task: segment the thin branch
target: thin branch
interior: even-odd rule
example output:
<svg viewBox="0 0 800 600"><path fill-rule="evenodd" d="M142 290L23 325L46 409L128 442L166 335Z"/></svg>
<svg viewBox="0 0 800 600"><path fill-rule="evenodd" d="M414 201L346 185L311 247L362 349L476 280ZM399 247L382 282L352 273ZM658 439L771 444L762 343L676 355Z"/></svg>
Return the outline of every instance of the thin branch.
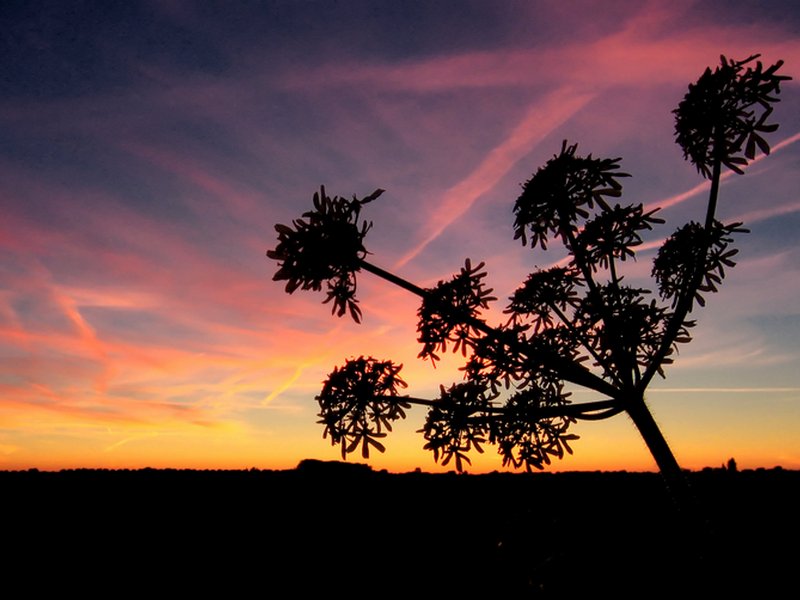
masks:
<svg viewBox="0 0 800 600"><path fill-rule="evenodd" d="M715 148L716 158L713 167L711 185L705 223L705 229L708 233L712 229L715 218L715 214L718 198L721 176L722 152L718 150L719 144L724 144L724 139L720 132L721 127L717 126L717 133L715 143Z"/></svg>
<svg viewBox="0 0 800 600"><path fill-rule="evenodd" d="M428 291L404 279L393 274L362 259L359 264L363 269L372 273L424 299L428 297L429 295Z"/></svg>
<svg viewBox="0 0 800 600"><path fill-rule="evenodd" d="M592 271L585 258L582 247L578 242L576 237L572 233L569 227L561 226L561 236L572 250L572 254L586 282L588 287L593 295L598 293L597 283L593 280Z"/></svg>
<svg viewBox="0 0 800 600"><path fill-rule="evenodd" d="M577 419L584 420L597 421L606 419L617 415L623 412L624 410L621 406L616 406L606 410L602 412L592 413L581 413L573 416Z"/></svg>

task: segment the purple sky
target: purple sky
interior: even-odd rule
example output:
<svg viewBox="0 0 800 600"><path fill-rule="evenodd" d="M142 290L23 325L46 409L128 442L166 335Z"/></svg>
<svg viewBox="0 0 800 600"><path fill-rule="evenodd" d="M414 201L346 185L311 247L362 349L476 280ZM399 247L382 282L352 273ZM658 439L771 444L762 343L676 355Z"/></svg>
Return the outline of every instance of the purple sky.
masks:
<svg viewBox="0 0 800 600"><path fill-rule="evenodd" d="M691 82L723 55L739 59L761 52L765 64L785 59L786 82L774 115L773 154L723 182L718 218L745 221L752 232L737 239L739 263L699 317L694 340L649 395L650 404L683 466L718 465L734 455L741 466L800 466L800 253L797 232L800 225L800 7L794 2L140 2L11 2L0 9L0 468L103 466L292 467L303 457L338 458L316 422L315 395L327 373L350 356L368 354L404 363L410 395L429 396L461 377L454 359L435 370L416 359L416 299L365 274L359 279L363 324L333 317L315 294L285 295L264 252L276 245L275 222L287 223L307 209L320 184L332 194L364 196L380 186L387 192L364 211L375 224L366 241L373 262L424 286L449 277L467 258L486 262L499 301L492 319L499 323L505 300L533 267L556 263L563 255L523 247L513 240L512 207L522 183L569 139L584 154L622 158L625 200L663 207L667 224L656 230L626 276L646 282L657 243L689 219L703 219L706 186L674 141L672 113ZM622 415L608 422L579 425L575 454L555 469L655 467L632 425ZM437 468L416 433L425 412L415 410L371 463L388 469ZM475 468L498 469L501 461L490 448Z"/></svg>

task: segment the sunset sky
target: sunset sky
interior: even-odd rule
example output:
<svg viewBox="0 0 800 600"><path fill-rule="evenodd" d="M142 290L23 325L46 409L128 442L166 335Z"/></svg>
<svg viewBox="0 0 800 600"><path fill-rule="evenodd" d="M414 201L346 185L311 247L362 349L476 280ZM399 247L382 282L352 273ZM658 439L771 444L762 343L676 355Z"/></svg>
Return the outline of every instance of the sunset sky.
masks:
<svg viewBox="0 0 800 600"><path fill-rule="evenodd" d="M364 354L403 363L409 394L426 398L461 378L456 357L435 368L417 358L415 297L366 273L358 278L363 324L334 317L317 293L286 295L265 252L276 245L275 223L287 223L308 209L320 184L332 194L364 196L381 187L388 191L363 212L375 225L365 240L372 262L425 287L452 276L467 258L487 263L488 282L500 300L488 320L500 324L506 299L532 269L564 258L557 250L532 250L513 240L512 208L522 183L569 139L584 154L623 158L624 200L662 207L666 224L653 232L627 277L646 281L658 242L685 222L704 217L707 186L674 142L672 110L706 67L718 65L720 53L739 60L758 52L767 65L783 58L786 82L772 118L781 128L769 137L774 152L723 183L718 216L724 222L743 220L752 232L737 238L738 264L698 316L695 337L662 379L654 380L647 400L682 466L696 470L735 458L740 467L800 467L800 4L791 0L755 2L345 1L153 2L3 2L0 6L0 469L97 467L292 468L303 458L339 459L339 449L323 439L314 398L328 373L347 358ZM608 421L576 424L575 454L551 466L553 470L613 469L654 470L656 465L630 420L622 414ZM418 408L386 440L387 452L368 461L377 469L440 471L417 432L426 413ZM501 460L492 447L474 458L473 472L501 469ZM576 401L596 398L578 391Z"/></svg>

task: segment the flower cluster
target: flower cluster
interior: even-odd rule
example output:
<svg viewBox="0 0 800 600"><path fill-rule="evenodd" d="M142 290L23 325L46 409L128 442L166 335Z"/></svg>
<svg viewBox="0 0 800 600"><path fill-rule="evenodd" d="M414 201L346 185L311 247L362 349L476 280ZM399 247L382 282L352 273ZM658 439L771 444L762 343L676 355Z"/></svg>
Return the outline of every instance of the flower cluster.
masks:
<svg viewBox="0 0 800 600"><path fill-rule="evenodd" d="M673 308L689 292L693 292L695 301L703 307L706 303L701 292L716 292L720 283L725 276L725 267L731 268L736 264L732 259L739 251L729 247L732 240L731 234L748 232L739 222L726 225L714 220L712 228L708 231L698 223L691 222L680 228L665 241L654 260L652 273L658 284L661 297L666 300L671 300ZM699 278L699 286L695 278Z"/></svg>
<svg viewBox="0 0 800 600"><path fill-rule="evenodd" d="M575 307L579 298L575 289L583 283L575 267L554 267L544 270L538 270L530 274L522 286L516 290L510 299L510 303L504 312L511 315L511 322L520 322L523 317L530 318L535 332L552 325L554 311L564 312L570 306Z"/></svg>
<svg viewBox="0 0 800 600"><path fill-rule="evenodd" d="M663 219L653 216L657 209L645 213L641 204L624 206L617 204L612 208L604 209L594 218L588 222L577 237L577 242L588 266L595 272L598 268L610 269L615 258L622 261L635 257L634 249L643 242L639 232L652 229L655 223L664 223Z"/></svg>
<svg viewBox="0 0 800 600"><path fill-rule="evenodd" d="M473 353L468 362L461 369L464 373L464 378L472 381L485 381L491 388L493 392L497 392L501 384L507 389L511 386L512 381L519 381L523 379L525 366L524 359L520 354L519 349L524 347L525 341L524 334L527 328L513 324L496 328L492 335L487 335L474 340L472 344Z"/></svg>
<svg viewBox="0 0 800 600"><path fill-rule="evenodd" d="M480 310L487 308L490 302L497 299L491 295L493 289L485 287L484 278L486 274L483 262L473 266L468 258L463 268L449 281L441 281L433 288L428 290L418 311L419 321L418 328L419 336L418 341L424 346L419 355L422 358L430 358L434 364L439 358L436 350L447 351L448 342L452 343L454 352L460 349L465 356L467 348L477 334L476 327Z"/></svg>
<svg viewBox="0 0 800 600"><path fill-rule="evenodd" d="M589 210L596 205L607 209L606 197L620 197L622 186L618 179L629 175L619 172L619 159L596 159L591 156L583 157L576 155L577 144L569 146L564 140L560 153L552 158L523 185L523 191L516 201L514 208L515 218L515 239L521 239L525 246L530 235L531 248L540 245L542 249L546 249L549 235L560 237L565 244L569 244L569 235L577 230L578 220L589 218Z"/></svg>
<svg viewBox="0 0 800 600"><path fill-rule="evenodd" d="M562 458L565 452L571 454L570 442L578 439L578 435L567 433L569 427L574 421L572 417L558 415L554 416L547 415L546 410L567 405L567 395L559 388L529 388L512 396L505 405L503 417L493 421L492 441L497 444L504 466L509 464L515 468L525 467L528 472L534 469L542 469L551 462L552 458Z"/></svg>
<svg viewBox="0 0 800 600"><path fill-rule="evenodd" d="M324 303L333 302L332 311L342 317L347 311L357 323L361 320L361 312L355 297L356 287L356 273L367 253L362 241L372 225L371 221L359 223L360 207L384 193L379 189L360 201L356 196L352 200L326 196L325 187L321 188L313 197L314 210L304 213L301 218L293 221L291 226L277 224L275 228L279 235L277 248L267 251L268 257L279 262L279 268L272 279L287 281L285 291L290 294L297 289L320 291L323 283L327 284L327 297Z"/></svg>
<svg viewBox="0 0 800 600"><path fill-rule="evenodd" d="M340 444L343 459L361 445L363 457L368 457L370 446L384 452L384 446L377 440L386 436L384 430L391 431L393 422L405 417L405 410L411 405L398 396L398 390L408 386L398 375L403 365L396 365L390 361L381 361L362 357L348 360L343 367L334 369L325 382L322 391L316 398L320 406L319 421L325 427L323 437L330 435L332 445Z"/></svg>
<svg viewBox="0 0 800 600"><path fill-rule="evenodd" d="M754 55L742 61L729 60L722 56L720 65L713 72L709 67L694 85L690 83L687 94L674 112L676 116L675 129L677 143L682 147L684 154L704 177L711 178L715 159L735 172L742 173L742 167L755 157L756 149L768 155L771 147L760 134L774 132L779 126L765 122L773 110L772 104L778 101L776 94L780 93L781 82L792 78L777 74L784 61L780 61L765 69L759 60L754 67L748 66L760 56Z"/></svg>
<svg viewBox="0 0 800 600"><path fill-rule="evenodd" d="M578 311L578 321L582 327L584 337L593 349L595 356L604 358L604 364L616 364L616 373L630 371L634 364L646 366L662 344L669 319L673 315L653 300L645 300L650 293L647 289L616 285L605 285L598 288L597 293L586 296Z"/></svg>
<svg viewBox="0 0 800 600"><path fill-rule="evenodd" d="M485 443L489 432L489 415L493 399L498 395L479 383L469 381L454 385L447 389L440 385L440 399L429 410L425 424L419 432L423 433L426 443L424 448L433 452L434 460L438 462L441 456L444 467L455 457L457 471L463 471L463 462L472 463L466 454L473 448L482 454L481 444Z"/></svg>

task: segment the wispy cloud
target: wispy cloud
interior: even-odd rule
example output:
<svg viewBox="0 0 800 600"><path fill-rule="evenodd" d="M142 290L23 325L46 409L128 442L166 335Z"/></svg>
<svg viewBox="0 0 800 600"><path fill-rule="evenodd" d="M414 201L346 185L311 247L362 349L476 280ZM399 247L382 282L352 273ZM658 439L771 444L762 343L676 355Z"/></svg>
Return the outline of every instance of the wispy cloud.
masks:
<svg viewBox="0 0 800 600"><path fill-rule="evenodd" d="M401 267L413 259L429 244L434 240L453 222L463 215L484 194L491 190L521 158L530 152L536 144L571 117L591 100L592 94L578 93L570 89L561 89L549 95L535 105L514 128L504 140L489 152L477 168L447 191L427 218L422 240L410 250L396 263L396 267Z"/></svg>
<svg viewBox="0 0 800 600"><path fill-rule="evenodd" d="M710 186L709 180L704 180L703 182L686 191L671 196L667 198L649 203L645 207L646 212L657 208L666 209L682 203L699 195L708 193ZM771 147L770 155L774 154L786 148L800 140L800 131L782 140ZM751 160L744 170L751 169L755 165L764 160L769 155L759 154ZM729 170L725 170L719 179L723 183L739 175Z"/></svg>
<svg viewBox="0 0 800 600"><path fill-rule="evenodd" d="M158 437L158 433L154 432L149 432L141 435L135 436L126 437L117 441L103 449L104 452L112 452L125 445L136 441Z"/></svg>

